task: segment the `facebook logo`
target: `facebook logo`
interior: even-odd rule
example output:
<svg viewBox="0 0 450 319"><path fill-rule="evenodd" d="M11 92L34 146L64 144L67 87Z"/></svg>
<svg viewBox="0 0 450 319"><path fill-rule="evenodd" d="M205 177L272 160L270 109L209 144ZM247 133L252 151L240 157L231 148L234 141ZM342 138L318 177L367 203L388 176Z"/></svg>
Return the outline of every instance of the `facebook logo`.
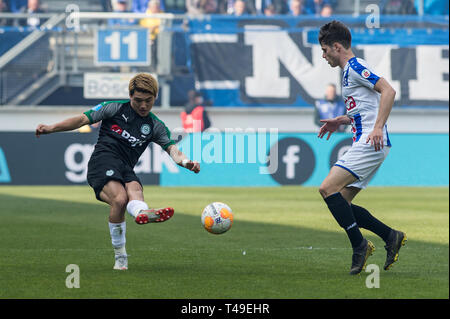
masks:
<svg viewBox="0 0 450 319"><path fill-rule="evenodd" d="M269 154L270 164L275 162L278 164L278 168L275 172L271 173L272 178L280 184L283 185L301 185L311 177L315 167L315 156L311 147L304 141L298 138L288 137L289 138L280 139L271 149Z"/></svg>
<svg viewBox="0 0 450 319"><path fill-rule="evenodd" d="M295 164L299 163L300 159L299 154L300 150L300 146L296 145L292 145L287 148L286 153L283 157L282 160L283 162L286 166L286 178L289 179L294 179L295 177Z"/></svg>

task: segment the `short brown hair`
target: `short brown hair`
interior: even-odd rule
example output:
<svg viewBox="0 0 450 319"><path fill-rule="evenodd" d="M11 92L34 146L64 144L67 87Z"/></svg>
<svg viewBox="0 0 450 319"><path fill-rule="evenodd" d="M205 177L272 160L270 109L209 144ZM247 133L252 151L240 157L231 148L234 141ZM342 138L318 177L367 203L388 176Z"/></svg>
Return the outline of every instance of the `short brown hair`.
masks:
<svg viewBox="0 0 450 319"><path fill-rule="evenodd" d="M130 96L134 95L134 92L137 91L145 93L149 93L153 95L155 97L157 97L158 93L158 83L156 79L151 75L146 73L139 73L132 78L129 83L129 92Z"/></svg>
<svg viewBox="0 0 450 319"><path fill-rule="evenodd" d="M331 47L336 42L341 44L345 49L349 49L351 46L351 41L352 39L350 30L341 22L335 20L324 25L320 29L319 36L318 40L321 45L326 45Z"/></svg>

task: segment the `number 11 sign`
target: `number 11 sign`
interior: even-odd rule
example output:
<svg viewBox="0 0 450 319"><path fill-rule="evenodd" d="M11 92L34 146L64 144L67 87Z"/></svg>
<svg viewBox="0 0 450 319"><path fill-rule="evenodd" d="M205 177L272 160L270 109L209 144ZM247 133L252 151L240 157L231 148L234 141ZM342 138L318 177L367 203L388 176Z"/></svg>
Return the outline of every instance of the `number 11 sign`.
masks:
<svg viewBox="0 0 450 319"><path fill-rule="evenodd" d="M95 65L110 66L130 65L139 66L146 66L150 65L150 47L148 29L130 28L122 29L100 29L96 31L95 46Z"/></svg>

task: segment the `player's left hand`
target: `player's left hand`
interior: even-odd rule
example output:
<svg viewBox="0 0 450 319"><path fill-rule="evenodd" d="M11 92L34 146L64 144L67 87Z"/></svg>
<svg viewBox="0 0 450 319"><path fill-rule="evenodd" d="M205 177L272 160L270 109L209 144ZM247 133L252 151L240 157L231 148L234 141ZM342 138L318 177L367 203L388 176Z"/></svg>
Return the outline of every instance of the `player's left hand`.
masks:
<svg viewBox="0 0 450 319"><path fill-rule="evenodd" d="M197 174L198 173L200 172L200 164L198 162L189 160L189 161L184 164L184 167Z"/></svg>
<svg viewBox="0 0 450 319"><path fill-rule="evenodd" d="M384 146L383 133L382 129L378 128L374 128L374 129L369 135L366 141L366 143L371 143L371 146L374 146L375 150L376 151L380 151Z"/></svg>

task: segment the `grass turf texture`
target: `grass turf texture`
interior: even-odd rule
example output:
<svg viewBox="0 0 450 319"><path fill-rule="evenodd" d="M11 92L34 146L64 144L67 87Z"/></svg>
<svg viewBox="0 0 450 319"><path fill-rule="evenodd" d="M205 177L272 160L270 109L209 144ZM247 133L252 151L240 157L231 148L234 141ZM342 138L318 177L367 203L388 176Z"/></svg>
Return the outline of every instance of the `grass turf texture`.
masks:
<svg viewBox="0 0 450 319"><path fill-rule="evenodd" d="M153 207L171 206L175 208L174 218L165 223L137 225L127 213L127 251L130 256L128 272L112 270L114 260L107 223L108 206L95 200L93 193L88 186L46 187L17 187L1 186L0 191L1 238L0 255L0 298L197 298L201 299L234 298L449 298L449 188L369 188L358 195L354 202L365 207L384 222L407 233L409 241L401 250L399 261L388 272L382 269L385 259L384 241L363 229L363 234L373 241L377 249L367 263L380 266L380 288L367 289L366 284L368 273L363 272L358 276L348 276L352 252L347 237L328 211L316 188L296 187L261 188L166 188L145 186L145 200ZM226 202L234 211L234 224L230 231L221 235L210 234L201 227L200 217L203 207L214 201ZM80 266L80 289L66 289L66 267L69 263Z"/></svg>

